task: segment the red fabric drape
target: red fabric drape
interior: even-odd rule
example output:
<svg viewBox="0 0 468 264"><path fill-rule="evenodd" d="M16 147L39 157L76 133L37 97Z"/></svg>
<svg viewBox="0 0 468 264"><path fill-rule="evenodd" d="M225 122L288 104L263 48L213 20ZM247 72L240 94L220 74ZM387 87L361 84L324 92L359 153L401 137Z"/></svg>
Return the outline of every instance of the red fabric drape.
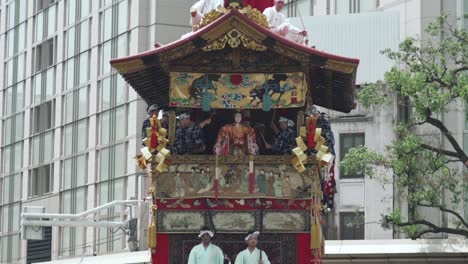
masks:
<svg viewBox="0 0 468 264"><path fill-rule="evenodd" d="M168 264L169 262L169 234L162 234L158 233L157 236L157 248L155 252L152 252L152 264Z"/></svg>
<svg viewBox="0 0 468 264"><path fill-rule="evenodd" d="M312 259L310 247L310 234L308 233L301 233L297 235L296 239L297 243L297 264L310 264Z"/></svg>
<svg viewBox="0 0 468 264"><path fill-rule="evenodd" d="M253 8L255 8L262 12L268 7L270 7L274 5L274 0L244 0L243 2L244 6L250 5Z"/></svg>

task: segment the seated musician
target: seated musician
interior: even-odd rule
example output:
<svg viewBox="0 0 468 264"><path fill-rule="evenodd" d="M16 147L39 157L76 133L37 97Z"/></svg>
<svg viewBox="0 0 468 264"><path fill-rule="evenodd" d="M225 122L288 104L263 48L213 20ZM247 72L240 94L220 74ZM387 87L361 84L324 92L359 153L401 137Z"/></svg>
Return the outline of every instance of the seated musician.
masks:
<svg viewBox="0 0 468 264"><path fill-rule="evenodd" d="M212 122L210 118L203 121L198 124L196 124L190 120L190 114L186 113L182 113L179 117L179 125L176 130L176 135L174 144L170 148L172 154L180 155L185 154L196 154L201 153L206 150L206 146L204 140L202 127Z"/></svg>
<svg viewBox="0 0 468 264"><path fill-rule="evenodd" d="M242 124L242 115L240 112L236 112L234 115L235 122L232 124L228 124L222 127L218 133L218 136L215 144L213 150L215 155L256 155L258 152L258 145L256 144L256 140L255 131L250 127Z"/></svg>
<svg viewBox="0 0 468 264"><path fill-rule="evenodd" d="M265 144L266 149L271 150L272 154L277 155L286 155L291 154L291 150L296 147L295 139L296 137L296 133L293 128L294 124L292 120L290 120L285 117L279 117L279 129L272 121L271 126L275 134L274 141L273 145L267 144L269 143Z"/></svg>
<svg viewBox="0 0 468 264"><path fill-rule="evenodd" d="M155 104L153 104L149 106L148 105L147 110L148 118L144 120L143 124L142 125L142 139L145 139L147 136L147 128L150 128L151 126L150 120L149 119L154 116L158 116L159 109L157 105ZM157 129L159 129L158 127Z"/></svg>

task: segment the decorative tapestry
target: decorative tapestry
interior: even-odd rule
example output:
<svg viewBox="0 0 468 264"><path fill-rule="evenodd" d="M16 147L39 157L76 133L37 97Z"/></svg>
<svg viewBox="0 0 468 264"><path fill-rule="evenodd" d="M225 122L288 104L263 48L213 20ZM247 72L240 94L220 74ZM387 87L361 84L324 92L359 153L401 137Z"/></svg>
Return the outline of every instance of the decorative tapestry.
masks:
<svg viewBox="0 0 468 264"><path fill-rule="evenodd" d="M171 106L176 107L201 108L207 105L211 108L237 109L241 108L246 109L262 109L266 103L271 104L271 108L286 108L303 107L307 92L307 84L303 73L299 72L289 73L273 73L269 74L261 73L240 74L222 73L201 73L171 72L170 101Z"/></svg>

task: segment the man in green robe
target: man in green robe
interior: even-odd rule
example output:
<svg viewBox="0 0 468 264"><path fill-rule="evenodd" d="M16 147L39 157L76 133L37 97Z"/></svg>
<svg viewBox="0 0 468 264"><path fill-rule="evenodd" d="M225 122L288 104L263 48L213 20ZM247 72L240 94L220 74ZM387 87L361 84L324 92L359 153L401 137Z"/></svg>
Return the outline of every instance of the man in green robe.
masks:
<svg viewBox="0 0 468 264"><path fill-rule="evenodd" d="M222 250L217 246L211 243L211 239L214 235L210 229L206 227L202 227L198 236L198 237L202 239L202 243L192 248L192 249L189 255L188 264L224 264L224 256Z"/></svg>
<svg viewBox="0 0 468 264"><path fill-rule="evenodd" d="M235 262L235 264L271 264L266 254L263 250L259 250L257 247L259 231L249 231L246 237L245 236L245 240L247 243L248 247L237 255Z"/></svg>

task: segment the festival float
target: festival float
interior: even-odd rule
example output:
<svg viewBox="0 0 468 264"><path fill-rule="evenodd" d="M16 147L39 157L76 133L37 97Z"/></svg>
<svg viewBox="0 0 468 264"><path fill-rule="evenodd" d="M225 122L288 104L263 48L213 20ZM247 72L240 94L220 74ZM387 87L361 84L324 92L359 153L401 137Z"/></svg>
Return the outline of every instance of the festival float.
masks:
<svg viewBox="0 0 468 264"><path fill-rule="evenodd" d="M316 106L347 113L355 107L355 79L359 60L329 54L288 39L272 31L265 16L255 8L248 6L244 7L240 1L227 1L228 3L206 13L195 31L174 42L137 55L111 60L112 65L148 105L156 104L164 109L168 119L165 125L155 116L150 116L143 148L136 158L138 166L149 175L149 191L152 200L147 243L152 253L152 263L186 263L191 248L200 242L196 235L201 226L209 226L216 233L213 242L227 254L233 263L237 253L245 249L244 234L247 230L257 230L261 233L258 247L267 253L271 263L320 263L323 256L325 239L322 234L321 219L333 206L333 197L335 193L334 166L334 138L326 117L316 110ZM203 127L206 141L203 149L193 152L184 152L174 147L177 143L176 135L184 117L194 122L209 119L209 124ZM294 146L284 155L274 155L267 148L276 139L270 125L286 119L295 133Z"/></svg>

